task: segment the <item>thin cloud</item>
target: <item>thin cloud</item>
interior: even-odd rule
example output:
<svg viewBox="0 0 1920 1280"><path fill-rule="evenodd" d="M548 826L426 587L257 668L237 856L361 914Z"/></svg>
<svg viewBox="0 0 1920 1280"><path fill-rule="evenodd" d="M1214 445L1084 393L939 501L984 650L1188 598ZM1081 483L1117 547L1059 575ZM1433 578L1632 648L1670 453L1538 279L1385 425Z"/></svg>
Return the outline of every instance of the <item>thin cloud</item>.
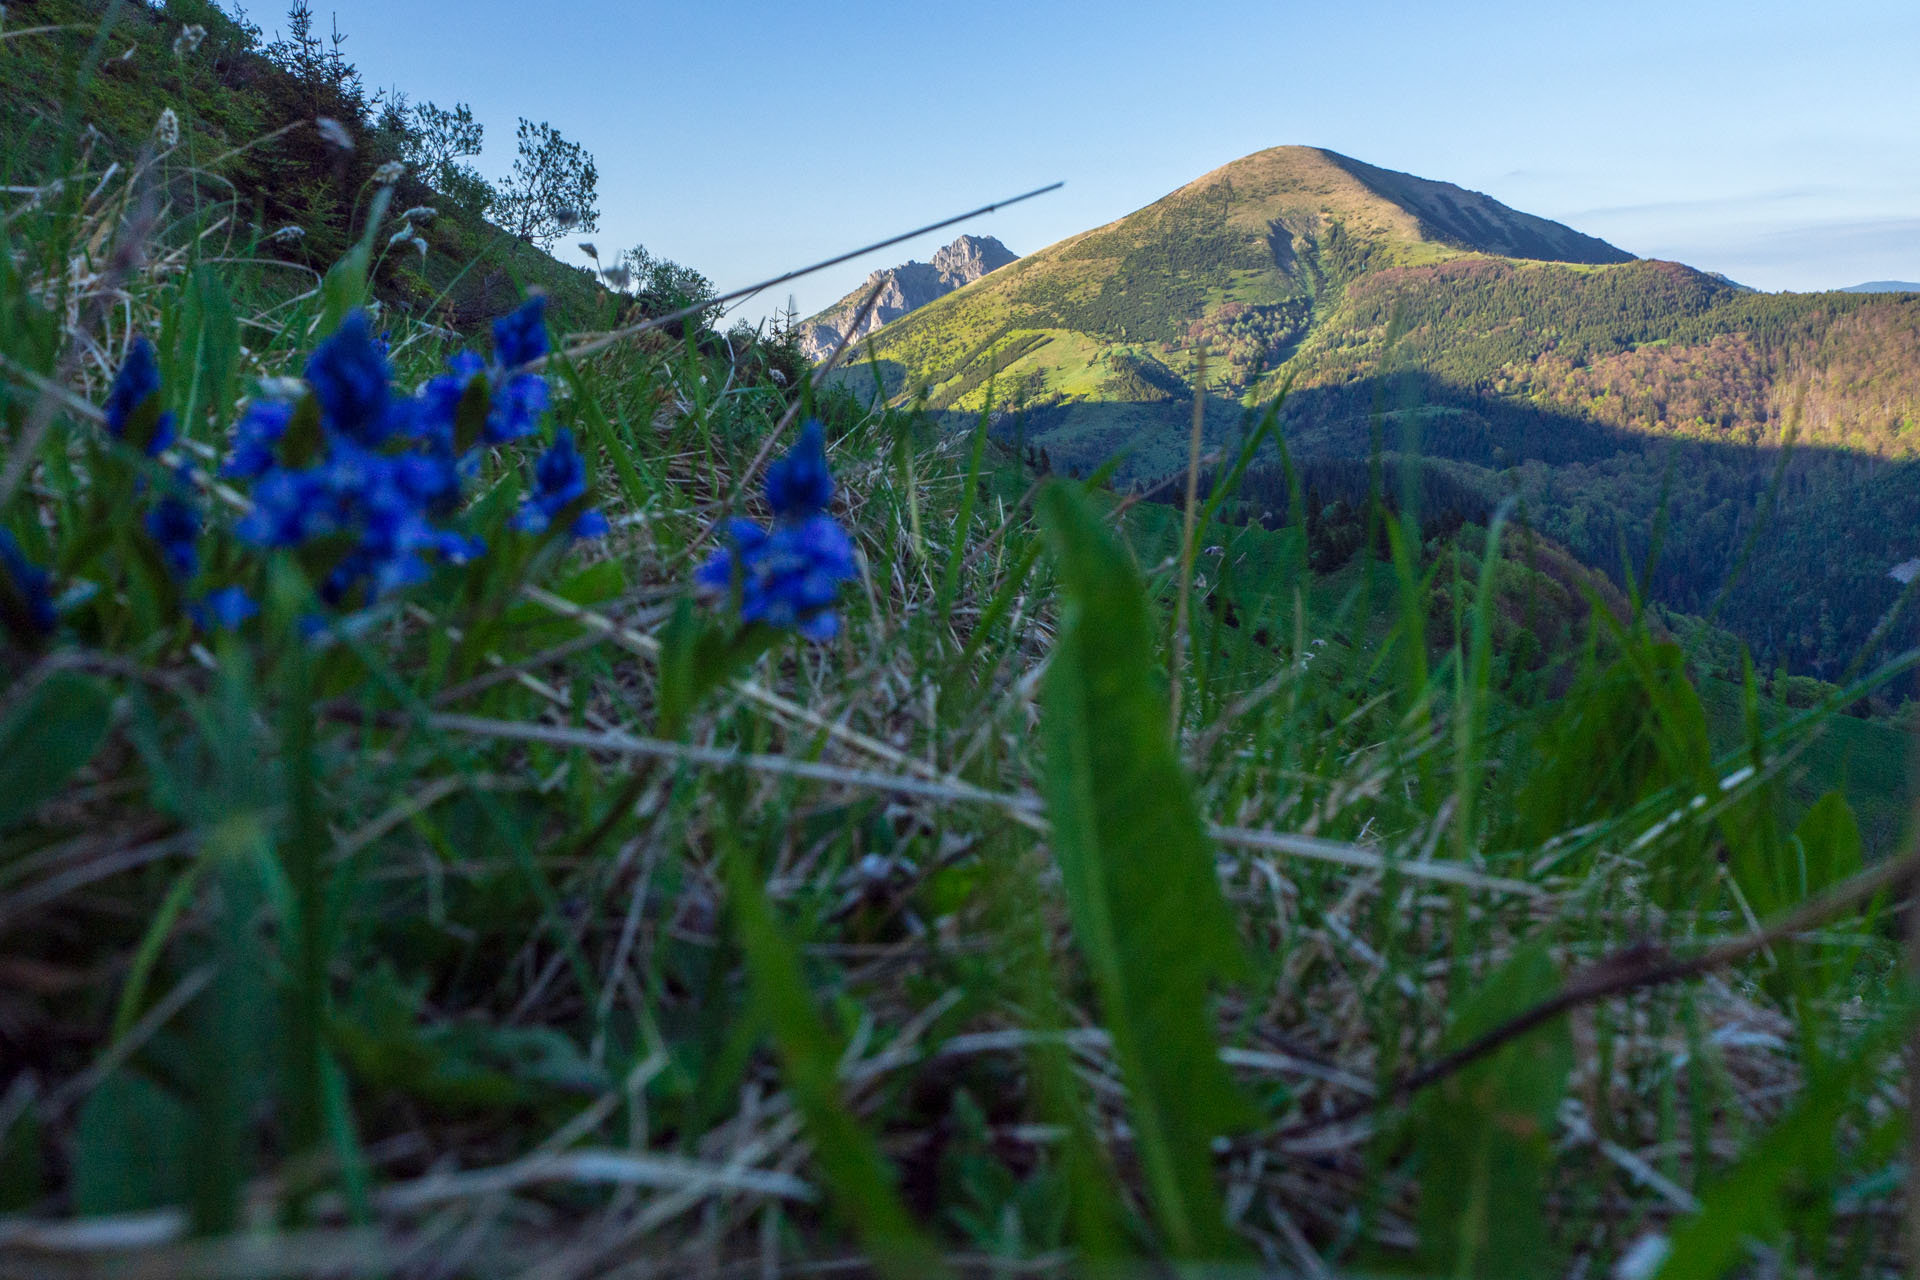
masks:
<svg viewBox="0 0 1920 1280"><path fill-rule="evenodd" d="M1920 275L1920 216L1812 219L1760 229L1745 228L1730 234L1693 230L1682 236L1668 236L1650 247L1654 256L1679 260L1704 269L1721 271L1743 282L1770 289L1817 290L1844 286L1870 279L1912 279Z"/></svg>
<svg viewBox="0 0 1920 1280"><path fill-rule="evenodd" d="M1774 229L1748 238L1744 252L1753 261L1783 261L1816 257L1833 259L1858 256L1889 258L1897 256L1909 262L1920 259L1920 217L1889 217L1868 219L1814 222L1792 227Z"/></svg>
<svg viewBox="0 0 1920 1280"><path fill-rule="evenodd" d="M1843 189L1829 185L1807 185L1733 196L1660 201L1592 207L1567 214L1566 218L1591 218L1658 215L1697 214L1753 210L1841 193Z"/></svg>

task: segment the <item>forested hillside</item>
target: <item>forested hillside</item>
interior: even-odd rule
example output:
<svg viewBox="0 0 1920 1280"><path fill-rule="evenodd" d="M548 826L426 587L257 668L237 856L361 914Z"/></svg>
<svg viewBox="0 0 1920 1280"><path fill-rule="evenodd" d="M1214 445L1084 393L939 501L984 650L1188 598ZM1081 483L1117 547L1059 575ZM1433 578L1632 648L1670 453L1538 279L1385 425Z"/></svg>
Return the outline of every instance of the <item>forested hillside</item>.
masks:
<svg viewBox="0 0 1920 1280"><path fill-rule="evenodd" d="M1675 263L1639 263L1602 270L1475 260L1373 273L1353 284L1286 372L1297 379L1287 413L1291 438L1304 453L1363 454L1379 421L1392 444L1470 463L1487 495L1518 494L1532 522L1617 577L1642 576L1651 595L1679 610L1713 615L1748 641L1760 661L1835 679L1879 631L1905 590L1892 571L1920 547L1920 298L1836 294L1772 296L1741 292ZM1874 652L1885 657L1920 636L1908 618L1879 635Z"/></svg>

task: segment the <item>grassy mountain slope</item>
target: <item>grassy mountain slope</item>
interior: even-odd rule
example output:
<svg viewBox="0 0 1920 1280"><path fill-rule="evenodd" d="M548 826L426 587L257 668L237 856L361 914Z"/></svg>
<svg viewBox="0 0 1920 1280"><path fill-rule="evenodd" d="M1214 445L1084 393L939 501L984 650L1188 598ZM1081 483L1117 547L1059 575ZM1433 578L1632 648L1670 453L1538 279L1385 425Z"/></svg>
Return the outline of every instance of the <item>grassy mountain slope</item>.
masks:
<svg viewBox="0 0 1920 1280"><path fill-rule="evenodd" d="M1901 596L1887 571L1920 551L1920 344L1920 300L1900 295L1762 295L1676 263L1633 260L1610 245L1450 186L1387 172L1316 149L1285 147L1237 160L1111 225L1062 241L876 332L848 384L956 414L1016 405L1000 427L1074 475L1120 455L1120 482L1151 482L1185 466L1188 421L1205 354L1206 437L1214 448L1236 439L1244 412L1293 380L1284 426L1295 456L1364 457L1377 443L1453 460L1488 500L1517 492L1540 528L1625 584L1628 563L1669 606L1723 617L1769 663L1836 677ZM1880 652L1913 639L1905 630L1875 641Z"/></svg>
<svg viewBox="0 0 1920 1280"><path fill-rule="evenodd" d="M881 330L873 350L890 393L925 384L936 407L971 408L982 402L988 369L1020 387L1027 401L1072 405L1123 398L1126 361L1163 360L1182 378L1193 375L1192 353L1208 341L1218 356L1209 386L1243 387L1256 366L1272 366L1306 336L1320 304L1356 275L1389 267L1425 265L1481 252L1556 252L1581 261L1616 262L1628 257L1609 245L1455 187L1373 168L1320 149L1282 146L1222 167L1124 219L1056 244Z"/></svg>

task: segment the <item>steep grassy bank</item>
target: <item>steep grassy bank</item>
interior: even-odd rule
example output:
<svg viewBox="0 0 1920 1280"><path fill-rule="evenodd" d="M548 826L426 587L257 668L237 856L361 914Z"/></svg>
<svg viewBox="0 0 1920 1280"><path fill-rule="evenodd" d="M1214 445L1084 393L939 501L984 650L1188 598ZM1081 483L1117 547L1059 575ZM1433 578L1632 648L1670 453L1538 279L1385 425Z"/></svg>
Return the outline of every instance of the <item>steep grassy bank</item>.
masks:
<svg viewBox="0 0 1920 1280"><path fill-rule="evenodd" d="M379 166L403 161L405 122L367 97L352 66L324 57L303 72L276 58L257 29L238 22L210 0L171 0L161 8L129 0L40 0L15 9L0 49L0 127L8 141L0 162L0 183L27 187L130 163L143 145L157 153L149 174L158 217L181 243L196 235L199 254L220 263L230 291L268 303L306 290L359 237ZM478 330L532 286L545 290L557 316L578 329L609 324L613 302L590 271L567 265L488 222L483 211L407 172L393 185L393 211L427 207L434 212L414 221L425 252L404 244L383 255L374 280L379 296L421 320L464 331ZM342 133L329 139L319 121L336 121Z"/></svg>

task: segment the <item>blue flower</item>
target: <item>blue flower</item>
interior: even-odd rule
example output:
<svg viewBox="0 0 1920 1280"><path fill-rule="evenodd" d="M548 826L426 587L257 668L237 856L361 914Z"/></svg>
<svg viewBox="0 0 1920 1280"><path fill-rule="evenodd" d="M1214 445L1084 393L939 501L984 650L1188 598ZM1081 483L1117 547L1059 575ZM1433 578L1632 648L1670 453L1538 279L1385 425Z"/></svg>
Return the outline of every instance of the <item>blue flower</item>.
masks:
<svg viewBox="0 0 1920 1280"><path fill-rule="evenodd" d="M236 532L243 541L264 548L294 547L309 539L334 532L339 528L326 488L316 470L281 469L273 470L259 480L252 493L252 509L236 524Z"/></svg>
<svg viewBox="0 0 1920 1280"><path fill-rule="evenodd" d="M569 508L581 502L587 495L587 482L584 462L576 447L570 430L563 428L558 431L554 442L538 459L535 470L535 488L512 519L512 526L520 531L537 534L544 532ZM588 509L576 515L569 531L571 538L589 538L602 536L609 531L608 522L598 510Z"/></svg>
<svg viewBox="0 0 1920 1280"><path fill-rule="evenodd" d="M160 394L161 381L154 349L150 341L143 337L134 340L110 387L104 410L108 432L117 439L124 439L135 415L149 399ZM175 436L173 414L164 412L156 418L151 434L142 444L147 456L156 456L173 442Z"/></svg>
<svg viewBox="0 0 1920 1280"><path fill-rule="evenodd" d="M266 400L252 403L235 425L231 452L220 473L224 477L234 479L257 479L275 466L275 449L290 424L296 407L292 403Z"/></svg>
<svg viewBox="0 0 1920 1280"><path fill-rule="evenodd" d="M448 359L448 373L434 376L419 390L415 429L417 436L452 449L455 437L455 423L460 403L472 379L484 375L485 366L480 357L470 352L461 351Z"/></svg>
<svg viewBox="0 0 1920 1280"><path fill-rule="evenodd" d="M518 310L494 321L495 364L504 369L513 370L544 357L549 352L544 317L545 297L535 293Z"/></svg>
<svg viewBox="0 0 1920 1280"><path fill-rule="evenodd" d="M145 527L158 546L166 566L176 579L184 582L191 579L198 570L197 543L201 529L201 518L194 506L178 492L170 492L161 498L145 518Z"/></svg>
<svg viewBox="0 0 1920 1280"><path fill-rule="evenodd" d="M505 443L533 434L537 429L540 417L548 407L549 395L547 380L539 374L514 374L495 389L485 427L484 436L488 443Z"/></svg>
<svg viewBox="0 0 1920 1280"><path fill-rule="evenodd" d="M809 419L795 445L768 469L765 494L777 517L770 530L742 518L728 521L720 532L726 543L695 574L696 587L711 595L737 593L742 622L797 629L806 638L825 641L838 633L838 618L833 609L841 585L858 575L853 546L845 530L825 512L834 492L819 422Z"/></svg>
<svg viewBox="0 0 1920 1280"><path fill-rule="evenodd" d="M461 473L450 451L435 450L425 453L406 453L391 457L392 482L427 510L442 512L451 509L460 491Z"/></svg>
<svg viewBox="0 0 1920 1280"><path fill-rule="evenodd" d="M203 630L235 630L259 613L259 606L238 586L227 586L216 590L189 607L189 613L196 625Z"/></svg>
<svg viewBox="0 0 1920 1280"><path fill-rule="evenodd" d="M306 380L312 386L327 430L369 447L380 444L392 431L389 364L370 334L365 312L356 310L348 314L336 332L316 348L305 369Z"/></svg>
<svg viewBox="0 0 1920 1280"><path fill-rule="evenodd" d="M4 582L0 582L0 610L4 610L7 623L18 632L23 629L41 634L52 633L57 622L49 587L50 576L47 571L27 560L11 534L0 528L0 574L4 574Z"/></svg>
<svg viewBox="0 0 1920 1280"><path fill-rule="evenodd" d="M710 593L731 593L738 583L741 621L795 629L808 639L828 640L838 633L838 618L833 608L841 584L858 575L851 541L837 522L822 514L803 519L779 522L769 531L750 521L730 520L723 534L729 545L715 553L696 573L696 584Z"/></svg>
<svg viewBox="0 0 1920 1280"><path fill-rule="evenodd" d="M253 509L237 524L241 539L263 547L294 547L331 534L352 534L354 543L321 582L321 597L338 606L364 589L369 601L425 579L430 571L422 556L430 553L447 562L464 563L484 553L484 543L464 535L436 528L427 517L430 510L447 505L458 487L458 477L450 457L413 453L388 455L361 448L347 439L335 439L318 465L304 469L276 468L261 479L253 493Z"/></svg>
<svg viewBox="0 0 1920 1280"><path fill-rule="evenodd" d="M800 438L786 455L769 466L765 484L765 495L776 516L782 519L802 519L825 512L831 503L834 487L826 459L822 427L818 419L809 419L803 426Z"/></svg>
<svg viewBox="0 0 1920 1280"><path fill-rule="evenodd" d="M487 444L503 444L537 433L540 418L551 404L548 380L540 374L513 371L513 366L503 362L488 366L474 353L462 352L449 359L449 373L437 376L422 387L416 401L415 435L453 445L460 404L475 377L488 379L490 395L482 436ZM515 351L516 338L496 344L506 350ZM516 317L509 315L496 324L507 325ZM544 352L544 336L536 345Z"/></svg>

